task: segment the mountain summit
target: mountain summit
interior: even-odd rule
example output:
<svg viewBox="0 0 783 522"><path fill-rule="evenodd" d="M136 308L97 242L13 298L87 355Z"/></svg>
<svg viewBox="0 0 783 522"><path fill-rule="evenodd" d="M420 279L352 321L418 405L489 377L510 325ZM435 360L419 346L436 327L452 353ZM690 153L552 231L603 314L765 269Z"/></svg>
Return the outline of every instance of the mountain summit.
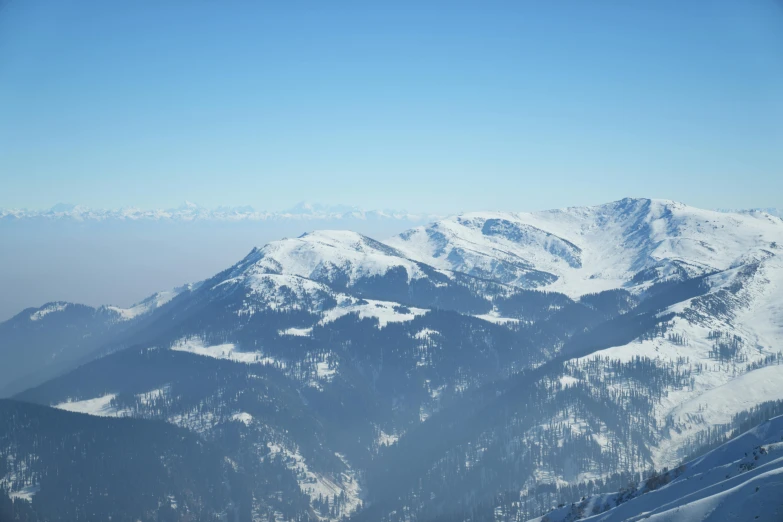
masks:
<svg viewBox="0 0 783 522"><path fill-rule="evenodd" d="M591 207L579 207L531 213L474 212L464 214L405 232L385 242L411 258L437 267L489 278L524 288L545 288L576 296L620 287L640 290L656 282L685 279L729 268L739 257L780 242L781 219L762 213L732 214L698 209L667 200L627 199Z"/></svg>

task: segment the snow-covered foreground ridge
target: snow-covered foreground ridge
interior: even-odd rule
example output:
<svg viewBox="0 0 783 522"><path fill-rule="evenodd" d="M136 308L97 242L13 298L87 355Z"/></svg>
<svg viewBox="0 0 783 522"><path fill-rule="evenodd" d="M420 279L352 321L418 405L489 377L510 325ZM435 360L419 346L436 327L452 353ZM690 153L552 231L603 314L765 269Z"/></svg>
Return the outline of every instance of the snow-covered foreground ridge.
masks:
<svg viewBox="0 0 783 522"><path fill-rule="evenodd" d="M611 522L643 520L660 521L685 521L704 522L757 520L770 522L783 520L783 502L780 495L783 490L783 415L768 421L696 459L651 477L645 481L618 492L594 496L577 503L562 507L536 520L538 522L571 522L579 520Z"/></svg>

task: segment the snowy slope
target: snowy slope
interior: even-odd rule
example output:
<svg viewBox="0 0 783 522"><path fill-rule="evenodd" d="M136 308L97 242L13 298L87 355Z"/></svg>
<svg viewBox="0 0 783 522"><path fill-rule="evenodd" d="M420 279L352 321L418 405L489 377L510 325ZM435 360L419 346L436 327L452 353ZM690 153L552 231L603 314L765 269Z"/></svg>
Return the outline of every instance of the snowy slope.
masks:
<svg viewBox="0 0 783 522"><path fill-rule="evenodd" d="M650 307L650 317L659 321L633 330L634 338L569 361L551 377L552 405L542 416L532 412L530 429L503 428L499 436L491 428L471 441L472 447L487 447L487 452L507 452L504 440L513 439L520 445L504 461L522 460L534 447L537 455L529 474L518 475L525 503L532 499L537 487L547 484L560 486L607 478L615 469L624 470L674 467L708 441L732 432L742 414L769 401L783 400L783 249L777 244L748 240L748 250L740 251L726 268L704 278L700 291L692 293L673 292L681 300L669 299L664 308ZM472 455L470 448L455 450L454 458L465 458L472 466L479 467L483 458ZM568 450L578 462L569 464ZM493 462L489 470L502 467L498 462ZM667 286L672 289L691 284Z"/></svg>
<svg viewBox="0 0 783 522"><path fill-rule="evenodd" d="M241 307L237 312L238 316L245 317L266 311L283 311L300 310L321 316L320 324L325 324L347 314L355 314L362 318L378 318L380 328L388 323L411 320L416 316L426 313L426 309L403 307L395 302L362 299L334 289L327 285L300 275L265 273L268 258L262 258L261 262L252 265L220 282L210 290L219 294L223 289L240 287L247 292ZM286 335L306 335L306 329L291 328Z"/></svg>
<svg viewBox="0 0 783 522"><path fill-rule="evenodd" d="M536 520L542 522L569 522L578 520L603 521L607 522L640 520L673 521L685 520L706 522L758 520L768 522L783 520L783 502L780 497L783 486L783 415L769 420L701 457L645 481L638 485L620 492L590 497L578 503L558 509Z"/></svg>
<svg viewBox="0 0 783 522"><path fill-rule="evenodd" d="M243 308L237 312L241 315L251 315L261 310L307 310L315 312L331 307L338 294L327 286L307 278L296 275L270 274L261 272L255 267L251 267L246 271L229 277L210 289L214 292L228 291L238 286L244 289L248 292Z"/></svg>
<svg viewBox="0 0 783 522"><path fill-rule="evenodd" d="M681 279L728 268L750 250L775 243L783 243L783 221L769 214L758 212L732 213L704 210L665 200L625 199L603 205L528 213L505 213L489 212L467 213L406 232L386 241L409 257L440 268L460 271L497 279L524 287L542 287L575 296L620 287L643 287L650 282L675 277Z"/></svg>
<svg viewBox="0 0 783 522"><path fill-rule="evenodd" d="M707 279L712 286L708 293L671 306L662 313L672 312L676 314L668 324L666 334L650 339L638 339L628 344L598 351L585 359L592 360L608 359L628 362L640 357L648 358L662 364L675 364L679 361L693 372L691 385L669 390L655 405L654 415L661 430L660 438L652 450L654 463L658 467L675 465L684 455L682 449L700 432L714 426L728 423L734 415L766 401L783 399L783 324L783 253L779 248L771 251L764 258L723 272ZM731 357L717 357L715 349L721 342L732 346ZM715 332L723 335L716 339Z"/></svg>
<svg viewBox="0 0 783 522"><path fill-rule="evenodd" d="M635 339L568 362L559 380L570 386L579 385L580 402L594 401L608 403L608 411L627 412L635 429L642 425L643 442L626 439L620 444L627 468L674 467L715 433L730 433L735 416L768 402L783 399L783 262L780 247L744 257L744 263L706 278L708 290L701 295L684 300L658 312L661 321L655 331L646 332ZM604 454L617 451L618 428L611 428L612 416L578 408L565 408L551 419L555 423L562 423L574 434L591 438ZM555 483L592 480L603 474L600 465L586 465L575 475L545 472L538 477L542 482ZM636 373L619 368L621 364L647 368ZM638 400L644 404L644 413L639 415ZM551 431L547 421L540 429Z"/></svg>

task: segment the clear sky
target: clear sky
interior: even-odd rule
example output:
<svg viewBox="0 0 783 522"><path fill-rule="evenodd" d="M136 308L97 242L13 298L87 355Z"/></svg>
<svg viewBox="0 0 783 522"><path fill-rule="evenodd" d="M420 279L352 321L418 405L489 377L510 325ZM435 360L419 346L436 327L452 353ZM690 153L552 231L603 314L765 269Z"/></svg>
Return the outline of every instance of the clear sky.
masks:
<svg viewBox="0 0 783 522"><path fill-rule="evenodd" d="M157 0L144 1L0 0L0 207L46 208L60 201L98 207L171 207L186 199L208 206L247 204L275 211L302 200L440 212L476 209L527 210L602 202L626 196L663 197L705 207L783 206L783 4L780 0L450 1L294 2Z"/></svg>

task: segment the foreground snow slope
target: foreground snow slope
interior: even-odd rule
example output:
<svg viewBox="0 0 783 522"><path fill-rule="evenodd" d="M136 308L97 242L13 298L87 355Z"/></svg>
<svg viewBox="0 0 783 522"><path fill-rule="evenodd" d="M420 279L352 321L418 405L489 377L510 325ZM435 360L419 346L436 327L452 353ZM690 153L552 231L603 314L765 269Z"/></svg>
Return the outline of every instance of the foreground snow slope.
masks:
<svg viewBox="0 0 783 522"><path fill-rule="evenodd" d="M783 415L772 419L700 457L674 469L646 480L637 487L618 492L590 497L579 503L558 509L536 520L542 522L566 522L578 520L613 521L651 520L658 521L698 521L705 522L758 520L769 522L783 520L783 501L780 496L783 486Z"/></svg>

